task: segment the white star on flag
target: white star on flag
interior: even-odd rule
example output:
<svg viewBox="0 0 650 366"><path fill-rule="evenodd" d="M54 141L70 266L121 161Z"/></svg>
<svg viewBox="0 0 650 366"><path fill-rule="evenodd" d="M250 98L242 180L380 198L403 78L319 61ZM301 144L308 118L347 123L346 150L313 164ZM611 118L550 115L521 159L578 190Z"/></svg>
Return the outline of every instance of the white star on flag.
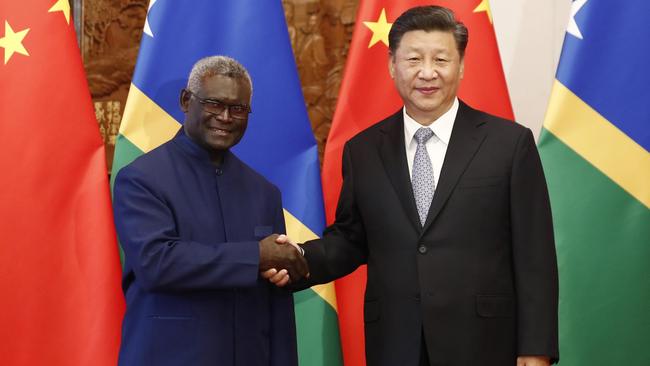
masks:
<svg viewBox="0 0 650 366"><path fill-rule="evenodd" d="M579 39L584 39L575 19L575 17L578 12L585 5L588 0L574 0L571 5L571 14L567 28L567 33L572 35Z"/></svg>
<svg viewBox="0 0 650 366"><path fill-rule="evenodd" d="M153 38L154 36L149 23L149 15L150 11L154 4L157 0L150 0L149 6L148 9L143 32Z"/></svg>

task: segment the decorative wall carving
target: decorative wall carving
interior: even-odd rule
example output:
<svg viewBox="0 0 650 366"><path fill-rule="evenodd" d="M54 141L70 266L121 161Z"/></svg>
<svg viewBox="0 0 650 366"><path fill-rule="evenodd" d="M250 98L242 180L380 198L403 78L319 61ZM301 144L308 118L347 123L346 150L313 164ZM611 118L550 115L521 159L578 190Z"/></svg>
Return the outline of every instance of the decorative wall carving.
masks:
<svg viewBox="0 0 650 366"><path fill-rule="evenodd" d="M124 109L135 64L149 0L72 0L75 14L80 14L82 20L76 22L85 68L99 126L106 146L107 160L110 170L115 141ZM288 29L296 61L311 125L318 144L321 161L324 148L331 124L356 15L358 0L283 0Z"/></svg>
<svg viewBox="0 0 650 366"><path fill-rule="evenodd" d="M84 65L100 131L106 147L106 157L109 170L111 169L115 143L124 109L137 56L148 5L148 0L74 0L75 13L81 13L82 20L77 22L81 48Z"/></svg>
<svg viewBox="0 0 650 366"><path fill-rule="evenodd" d="M318 143L319 156L321 160L334 113L344 67L355 21L358 0L283 0L289 31L300 77L304 96L313 132Z"/></svg>

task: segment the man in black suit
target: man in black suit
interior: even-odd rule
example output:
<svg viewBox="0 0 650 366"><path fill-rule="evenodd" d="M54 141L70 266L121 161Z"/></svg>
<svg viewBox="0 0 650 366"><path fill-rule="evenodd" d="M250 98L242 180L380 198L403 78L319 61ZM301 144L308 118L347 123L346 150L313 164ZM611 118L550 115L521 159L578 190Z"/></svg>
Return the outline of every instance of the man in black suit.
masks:
<svg viewBox="0 0 650 366"><path fill-rule="evenodd" d="M309 264L311 275L310 279L291 283L297 289L320 283L325 283L350 273L361 264L368 264L368 270L364 309L367 365L456 365L533 366L546 365L558 359L557 321L558 279L549 199L541 164L531 131L525 127L473 109L458 99L456 93L463 75L464 53L468 38L466 27L445 7L427 6L409 9L394 22L389 35L389 70L404 104L403 109L365 130L346 143L343 155L343 183L334 224L327 228L322 238L300 245ZM269 273L270 280L284 285L287 278Z"/></svg>

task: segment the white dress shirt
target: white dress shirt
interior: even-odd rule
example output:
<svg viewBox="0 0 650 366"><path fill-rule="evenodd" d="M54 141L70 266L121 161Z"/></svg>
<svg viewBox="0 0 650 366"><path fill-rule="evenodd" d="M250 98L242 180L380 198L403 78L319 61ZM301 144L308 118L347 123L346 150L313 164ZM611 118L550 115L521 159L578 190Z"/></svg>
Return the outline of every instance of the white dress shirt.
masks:
<svg viewBox="0 0 650 366"><path fill-rule="evenodd" d="M414 137L417 130L422 127L429 127L435 134L425 144L433 169L436 188L438 184L442 167L459 106L458 98L455 98L451 108L436 120L430 126L423 126L410 117L407 113L404 106L403 110L404 126L405 146L409 172L409 176L412 180L412 175L413 163L417 147L417 142Z"/></svg>

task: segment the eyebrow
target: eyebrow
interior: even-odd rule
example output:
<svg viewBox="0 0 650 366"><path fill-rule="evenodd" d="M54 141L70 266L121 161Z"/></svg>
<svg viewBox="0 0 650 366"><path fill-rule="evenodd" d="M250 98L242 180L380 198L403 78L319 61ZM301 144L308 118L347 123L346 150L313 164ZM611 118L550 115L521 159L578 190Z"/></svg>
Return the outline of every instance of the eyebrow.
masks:
<svg viewBox="0 0 650 366"><path fill-rule="evenodd" d="M412 46L407 46L404 48L405 52L414 52L412 51L419 52L423 52L423 51L422 47ZM449 50L441 48L437 48L432 51L440 53L449 52Z"/></svg>

